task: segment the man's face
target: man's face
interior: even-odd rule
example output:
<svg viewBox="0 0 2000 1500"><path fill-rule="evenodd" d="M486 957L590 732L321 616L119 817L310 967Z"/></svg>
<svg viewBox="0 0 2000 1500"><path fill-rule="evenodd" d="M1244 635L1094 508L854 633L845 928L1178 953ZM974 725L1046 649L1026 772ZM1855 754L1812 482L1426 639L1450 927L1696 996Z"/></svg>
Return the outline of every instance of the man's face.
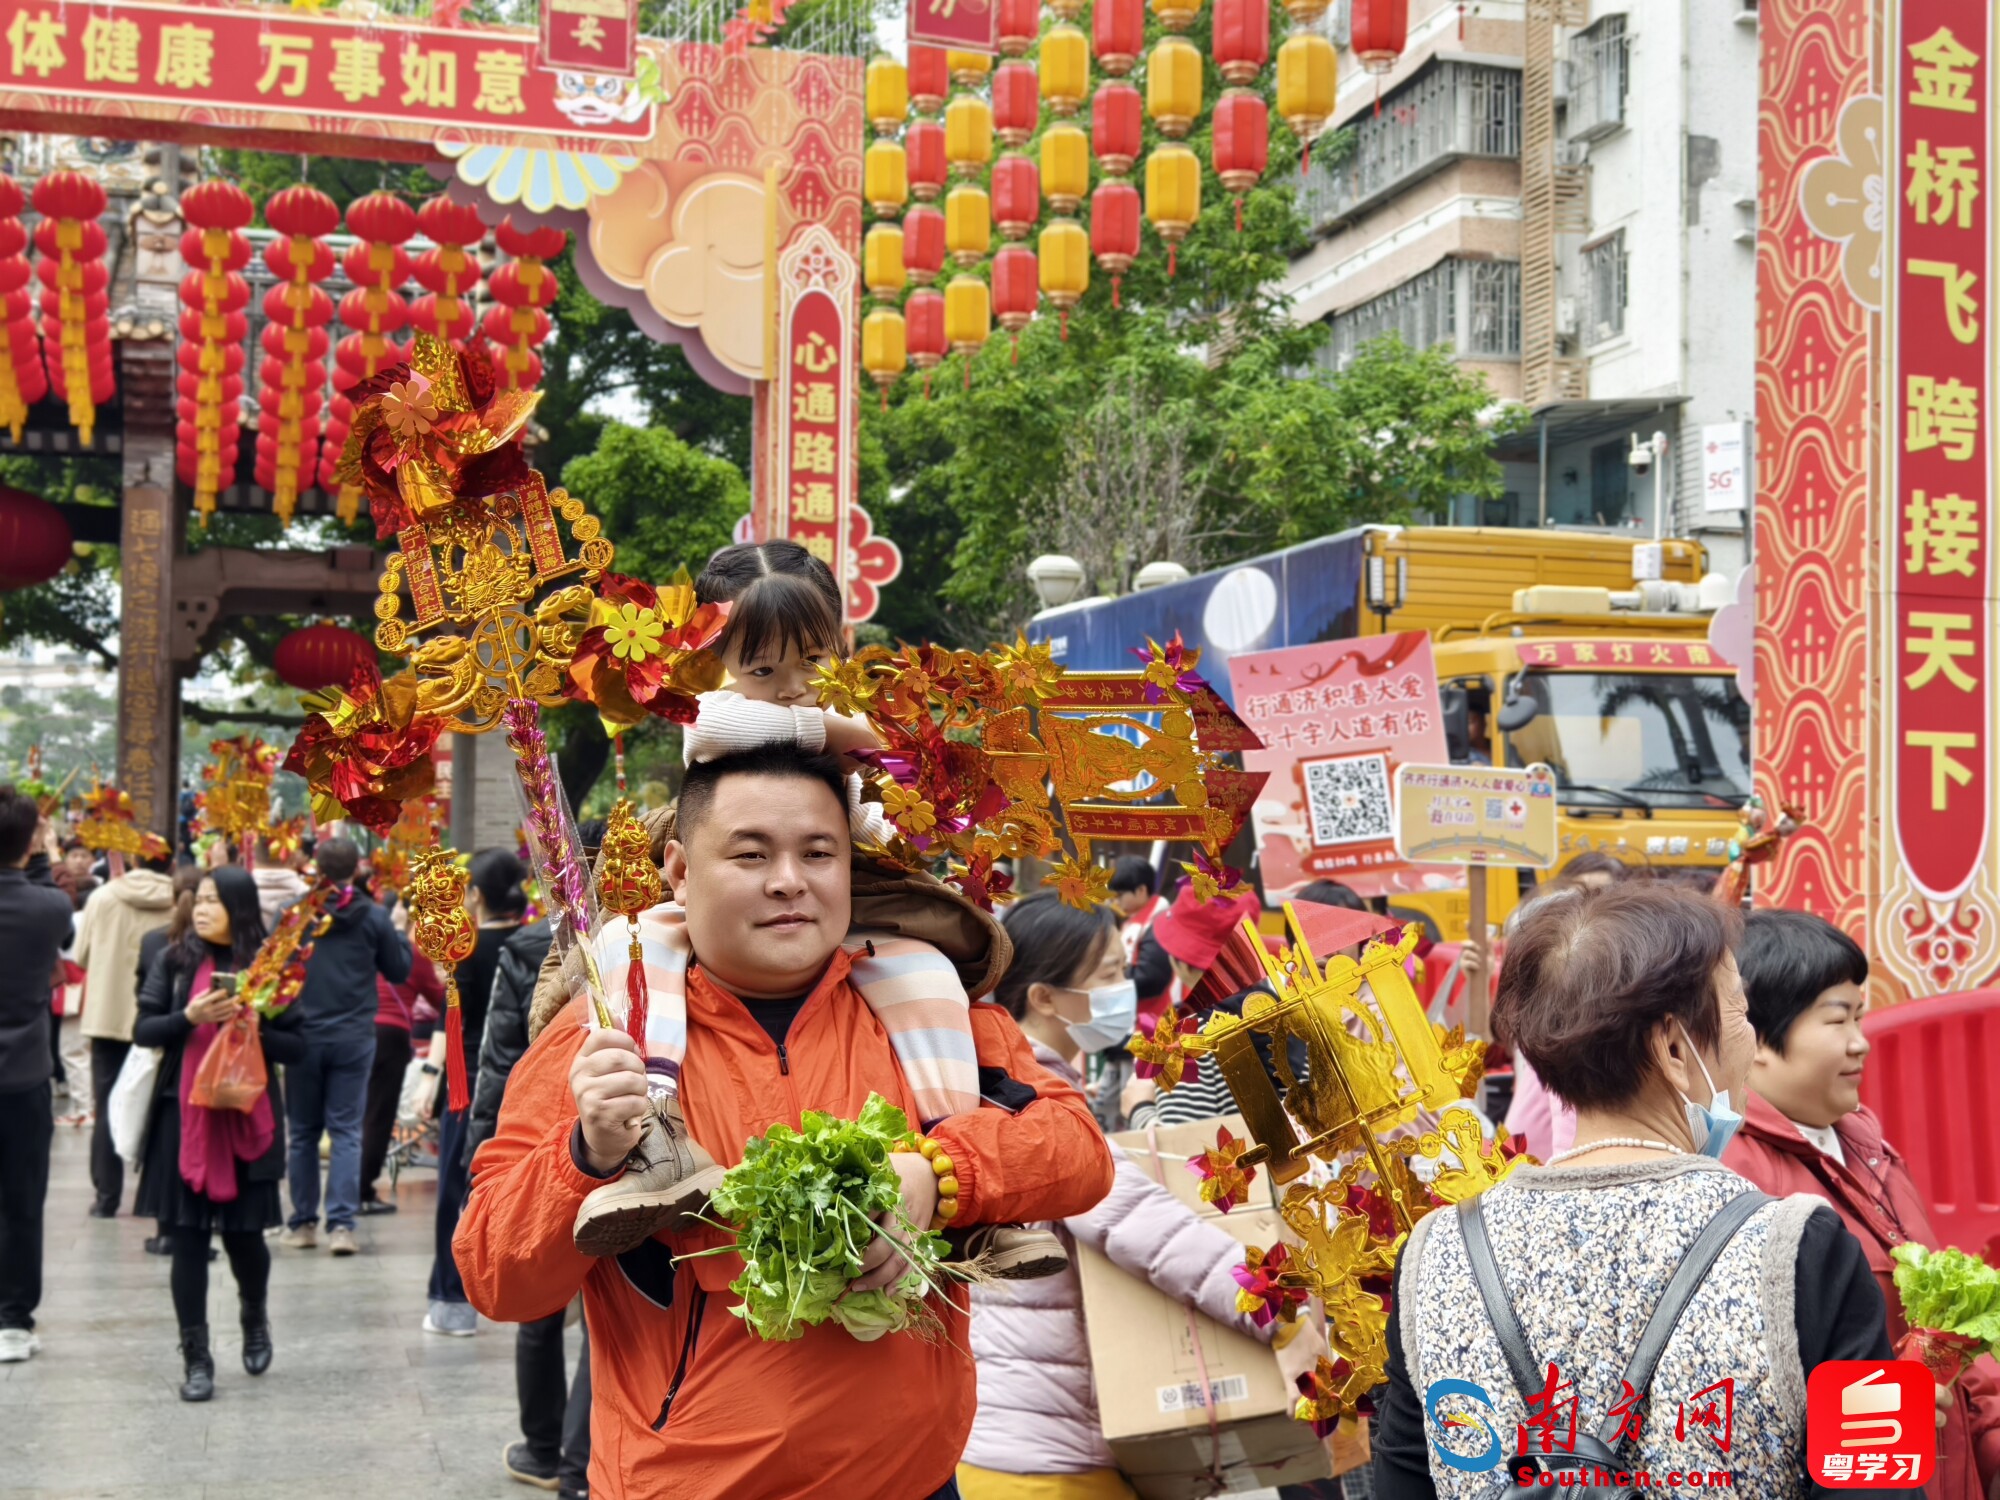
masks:
<svg viewBox="0 0 2000 1500"><path fill-rule="evenodd" d="M1142 886L1129 891L1114 892L1113 901L1116 908L1122 915L1128 918L1136 916L1151 899L1151 892Z"/></svg>
<svg viewBox="0 0 2000 1500"><path fill-rule="evenodd" d="M722 779L706 814L685 842L668 843L664 874L685 908L691 947L701 966L723 987L742 998L778 998L801 994L814 986L847 931L851 915L850 841L847 808L825 784L808 778L737 775Z"/></svg>
<svg viewBox="0 0 2000 1500"><path fill-rule="evenodd" d="M1830 1126L1860 1105L1860 1086L1870 1045L1861 1025L1867 1006L1866 995L1852 982L1842 982L1823 991L1792 1023L1780 1050L1759 1042L1750 1074L1750 1087L1790 1119L1814 1127Z"/></svg>
<svg viewBox="0 0 2000 1500"><path fill-rule="evenodd" d="M79 878L89 875L94 861L94 855L86 848L72 848L64 853L64 863L67 870L74 877Z"/></svg>

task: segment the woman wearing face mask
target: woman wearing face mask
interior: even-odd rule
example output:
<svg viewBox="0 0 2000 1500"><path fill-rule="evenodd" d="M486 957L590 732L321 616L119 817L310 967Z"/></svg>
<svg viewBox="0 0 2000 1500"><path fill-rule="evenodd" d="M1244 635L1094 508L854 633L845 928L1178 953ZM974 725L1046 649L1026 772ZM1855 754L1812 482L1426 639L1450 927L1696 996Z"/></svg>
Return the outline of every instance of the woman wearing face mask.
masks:
<svg viewBox="0 0 2000 1500"><path fill-rule="evenodd" d="M978 1410L957 1478L965 1500L1134 1500L1104 1439L1095 1399L1074 1260L1061 1274L1036 1281L973 1287L971 1341L978 1368ZM1016 954L994 997L1016 1017L1042 1065L1078 1084L1077 1058L1131 1034L1138 991L1124 973L1124 954L1115 920L1108 910L1076 911L1045 891L1006 908L1005 923ZM1124 1270L1225 1324L1268 1342L1272 1329L1256 1330L1238 1310L1232 1269L1242 1263L1243 1247L1226 1232L1202 1220L1114 1146L1116 1175L1111 1194L1092 1211L1054 1226L1065 1239L1094 1248ZM1308 1327L1278 1355L1288 1380L1311 1368L1325 1343Z"/></svg>
<svg viewBox="0 0 2000 1500"><path fill-rule="evenodd" d="M1680 888L1632 882L1537 905L1513 936L1494 1014L1552 1091L1576 1107L1575 1144L1462 1205L1421 1219L1399 1257L1386 1386L1373 1431L1376 1494L1389 1500L1440 1495L1492 1500L1514 1469L1518 1427L1542 1450L1498 1328L1519 1325L1518 1364L1569 1384L1540 1404L1558 1418L1548 1470L1649 1470L1657 1486L1669 1475L1732 1469L1734 1491L1773 1499L1857 1491L1846 1482L1825 1489L1805 1465L1805 1375L1825 1359L1889 1359L1883 1300L1863 1252L1831 1207L1813 1197L1766 1198L1717 1160L1734 1134L1756 1044L1733 952L1741 923L1733 912ZM1649 1375L1631 1365L1640 1336L1679 1268L1697 1266L1713 1251ZM1623 1434L1614 1415L1627 1372L1643 1394L1639 1437ZM1728 1381L1729 1432L1694 1422ZM1576 1399L1575 1448L1564 1451L1569 1400ZM1480 1266L1494 1269L1498 1285L1482 1292Z"/></svg>

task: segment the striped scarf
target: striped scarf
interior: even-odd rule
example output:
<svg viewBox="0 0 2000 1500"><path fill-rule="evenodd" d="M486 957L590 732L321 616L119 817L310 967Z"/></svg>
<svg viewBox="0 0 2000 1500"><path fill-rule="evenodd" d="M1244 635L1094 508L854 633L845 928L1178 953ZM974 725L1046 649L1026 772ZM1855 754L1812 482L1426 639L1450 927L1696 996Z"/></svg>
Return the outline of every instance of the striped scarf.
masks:
<svg viewBox="0 0 2000 1500"><path fill-rule="evenodd" d="M852 958L851 981L884 1029L913 1092L924 1129L947 1116L976 1110L980 1103L977 1056L970 1025L968 997L953 965L932 945L897 935L851 929L842 945ZM687 1047L686 975L691 955L683 908L666 902L639 915L639 940L648 993L643 1050L653 1093L675 1093ZM607 1003L621 1024L625 1021L627 972L631 964L629 927L615 920L605 923L595 939L595 953Z"/></svg>

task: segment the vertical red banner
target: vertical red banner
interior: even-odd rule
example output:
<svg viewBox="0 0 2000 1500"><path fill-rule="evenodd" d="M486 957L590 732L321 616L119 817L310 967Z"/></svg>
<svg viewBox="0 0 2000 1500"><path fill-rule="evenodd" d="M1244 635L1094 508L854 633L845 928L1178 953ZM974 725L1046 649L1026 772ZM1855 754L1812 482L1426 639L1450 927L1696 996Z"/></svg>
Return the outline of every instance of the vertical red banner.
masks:
<svg viewBox="0 0 2000 1500"><path fill-rule="evenodd" d="M783 532L826 563L838 581L847 579L847 511L851 498L851 380L840 356L849 336L839 305L827 291L809 289L792 304L784 332L780 369L784 385L776 396L779 467L784 479L780 497L785 521Z"/></svg>
<svg viewBox="0 0 2000 1500"><path fill-rule="evenodd" d="M990 54L997 53L997 0L910 0L907 15L907 36L912 43L942 46L957 50Z"/></svg>
<svg viewBox="0 0 2000 1500"><path fill-rule="evenodd" d="M1991 294L1990 219L1985 178L1990 124L1986 56L1991 43L1984 11L1947 0L1904 0L1889 63L1895 149L1885 164L1896 226L1887 282L1892 298L1892 364L1884 434L1899 525L1892 538L1896 682L1893 699L1897 831L1901 854L1917 887L1935 900L1954 896L1971 884L1983 858L1992 806L1990 765L1991 553L1987 303Z"/></svg>

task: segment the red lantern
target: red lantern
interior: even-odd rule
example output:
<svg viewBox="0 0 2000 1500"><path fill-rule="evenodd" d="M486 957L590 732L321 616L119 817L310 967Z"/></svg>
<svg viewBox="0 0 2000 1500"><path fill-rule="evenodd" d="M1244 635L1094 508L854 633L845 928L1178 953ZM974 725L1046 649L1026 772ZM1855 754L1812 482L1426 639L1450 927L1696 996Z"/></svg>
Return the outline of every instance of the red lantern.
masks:
<svg viewBox="0 0 2000 1500"><path fill-rule="evenodd" d="M909 124L904 136L907 174L911 195L921 202L933 202L940 196L948 179L945 127L937 120L919 120Z"/></svg>
<svg viewBox="0 0 2000 1500"><path fill-rule="evenodd" d="M908 48L907 65L911 104L918 115L931 116L940 113L950 90L950 82L946 48L913 44Z"/></svg>
<svg viewBox="0 0 2000 1500"><path fill-rule="evenodd" d="M473 314L466 301L475 291L485 271L477 255L466 250L483 239L486 227L475 210L441 193L426 201L418 210L418 229L433 240L436 247L417 258L414 275L433 295L419 299L412 307L412 319L419 328L447 342L466 339L473 327Z"/></svg>
<svg viewBox="0 0 2000 1500"><path fill-rule="evenodd" d="M1218 69L1227 83L1240 86L1251 83L1270 61L1270 0L1215 0L1212 50Z"/></svg>
<svg viewBox="0 0 2000 1500"><path fill-rule="evenodd" d="M62 512L46 499L9 487L0 486L0 590L20 589L45 583L56 577L68 563L73 553L73 533Z"/></svg>
<svg viewBox="0 0 2000 1500"><path fill-rule="evenodd" d="M1145 0L1096 0L1092 21L1092 49L1100 71L1114 77L1122 77L1130 73L1137 63L1144 46Z"/></svg>
<svg viewBox="0 0 2000 1500"><path fill-rule="evenodd" d="M1007 245L998 250L992 265L992 296L995 321L1014 334L1013 362L1018 362L1018 334L1033 320L1039 301L1039 265L1035 251L1023 245Z"/></svg>
<svg viewBox="0 0 2000 1500"><path fill-rule="evenodd" d="M273 671L282 683L306 693L336 686L345 687L358 667L375 665L377 655L369 641L355 632L330 624L322 623L294 630L279 641L273 655Z"/></svg>
<svg viewBox="0 0 2000 1500"><path fill-rule="evenodd" d="M241 231L254 218L254 203L239 186L217 178L193 186L181 199L184 218L192 226L181 239L183 261L195 268L180 284L180 301L196 314L200 329L197 372L184 378L189 409L177 432L177 453L187 453L190 462L179 466L179 476L194 492L196 509L203 522L213 513L225 476L233 480L240 440L242 380L223 373L227 360L221 348L249 301L250 287L240 272L253 253L249 239Z"/></svg>
<svg viewBox="0 0 2000 1500"><path fill-rule="evenodd" d="M1012 57L1024 56L1032 49L1040 34L1040 0L1000 0L997 21L998 49L1003 56Z"/></svg>
<svg viewBox="0 0 2000 1500"><path fill-rule="evenodd" d="M1123 274L1138 257L1141 239L1142 202L1137 188L1129 182L1115 180L1100 184L1093 193L1091 203L1091 245L1093 257L1099 267L1112 275L1113 307L1121 306L1120 287Z"/></svg>
<svg viewBox="0 0 2000 1500"><path fill-rule="evenodd" d="M1040 201L1040 170L1032 158L1018 154L1008 154L995 165L992 178L992 212L994 225L1005 240L1019 240L1027 237L1039 217Z"/></svg>
<svg viewBox="0 0 2000 1500"><path fill-rule="evenodd" d="M10 179L0 174L0 283L6 290L5 322L0 325L0 424L9 428L16 443L20 442L29 407L47 394L49 384L31 317L33 298L26 289L33 278L32 268L23 253L29 240L18 216L26 201L20 187Z"/></svg>
<svg viewBox="0 0 2000 1500"><path fill-rule="evenodd" d="M1256 185L1268 165L1269 141L1268 107L1262 97L1246 89L1230 89L1218 102L1213 113L1212 146L1214 167L1225 190L1235 195L1235 227L1240 234L1242 227L1243 195Z"/></svg>
<svg viewBox="0 0 2000 1500"><path fill-rule="evenodd" d="M944 318L945 305L943 293L934 289L921 289L911 293L905 304L906 348L910 362L925 373L925 389L928 396L930 375L942 361L948 351Z"/></svg>
<svg viewBox="0 0 2000 1500"><path fill-rule="evenodd" d="M554 274L547 269L545 262L568 244L565 232L555 229L518 230L509 216L500 227L495 239L515 260L497 269L488 279L488 289L498 306L488 313L483 326L488 337L498 345L498 361L507 389L526 388L534 383L528 377L530 362L540 365L532 350L551 335L550 319L541 309L553 304L558 290Z"/></svg>
<svg viewBox="0 0 2000 1500"><path fill-rule="evenodd" d="M1097 88L1092 101L1092 150L1102 172L1107 176L1122 177L1132 171L1142 147L1144 110L1141 92L1129 83L1108 83Z"/></svg>
<svg viewBox="0 0 2000 1500"><path fill-rule="evenodd" d="M946 250L946 221L942 210L930 207L915 207L908 212L903 223L905 268L909 280L917 286L928 286L942 269ZM917 346L912 342L909 346L913 354Z"/></svg>
<svg viewBox="0 0 2000 1500"><path fill-rule="evenodd" d="M992 103L995 135L1005 144L1018 147L1025 144L1033 135L1039 123L1040 111L1039 78L1035 63L1015 60L1002 63L992 77Z"/></svg>
<svg viewBox="0 0 2000 1500"><path fill-rule="evenodd" d="M36 245L46 263L37 270L48 290L41 301L43 342L60 352L49 364L50 383L69 406L70 417L86 447L93 441L96 406L116 394L111 365L108 302L103 291L109 277L101 263L107 241L99 221L109 201L97 180L78 171L61 170L44 175L35 186L32 202L44 221L36 228Z"/></svg>
<svg viewBox="0 0 2000 1500"><path fill-rule="evenodd" d="M1391 72L1407 44L1408 20L1408 0L1353 0L1351 14L1350 47L1366 71L1379 75Z"/></svg>

